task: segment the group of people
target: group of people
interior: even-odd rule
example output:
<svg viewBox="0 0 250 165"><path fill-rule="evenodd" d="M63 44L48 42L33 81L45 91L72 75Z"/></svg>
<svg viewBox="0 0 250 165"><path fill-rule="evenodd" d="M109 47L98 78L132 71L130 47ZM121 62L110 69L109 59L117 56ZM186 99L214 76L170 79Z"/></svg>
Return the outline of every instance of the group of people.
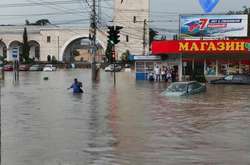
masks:
<svg viewBox="0 0 250 165"><path fill-rule="evenodd" d="M176 75L177 77L176 71L172 68L164 66L162 66L162 69L160 66L156 65L153 71L148 74L148 80L151 81L160 81L171 82L175 82L176 80Z"/></svg>

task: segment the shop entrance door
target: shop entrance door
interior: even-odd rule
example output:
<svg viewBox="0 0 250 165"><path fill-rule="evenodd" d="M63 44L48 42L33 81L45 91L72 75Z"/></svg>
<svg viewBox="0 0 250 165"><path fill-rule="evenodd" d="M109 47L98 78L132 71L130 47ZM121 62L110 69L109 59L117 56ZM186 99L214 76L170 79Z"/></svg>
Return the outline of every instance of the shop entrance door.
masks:
<svg viewBox="0 0 250 165"><path fill-rule="evenodd" d="M204 62L202 61L195 61L194 64L194 68L193 73L197 75L203 75L204 73Z"/></svg>

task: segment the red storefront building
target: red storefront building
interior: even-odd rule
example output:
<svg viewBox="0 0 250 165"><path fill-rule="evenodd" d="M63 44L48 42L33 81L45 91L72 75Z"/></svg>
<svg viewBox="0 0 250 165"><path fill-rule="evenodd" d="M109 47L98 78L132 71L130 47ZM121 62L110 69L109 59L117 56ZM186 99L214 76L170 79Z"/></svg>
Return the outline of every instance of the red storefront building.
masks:
<svg viewBox="0 0 250 165"><path fill-rule="evenodd" d="M153 41L152 46L152 54L162 56L163 62L162 60L162 65L169 65L169 64L178 66L178 70L179 80L182 80L183 76L187 77L194 71L202 73L208 78L220 77L225 75L237 73L250 73L250 39L244 39L240 40L171 40L157 41Z"/></svg>

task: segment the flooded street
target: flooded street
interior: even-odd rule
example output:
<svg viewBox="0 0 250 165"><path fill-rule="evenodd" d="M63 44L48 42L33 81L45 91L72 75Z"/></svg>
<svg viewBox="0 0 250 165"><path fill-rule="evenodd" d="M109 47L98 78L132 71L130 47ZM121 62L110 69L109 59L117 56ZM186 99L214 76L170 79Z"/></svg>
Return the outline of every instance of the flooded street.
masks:
<svg viewBox="0 0 250 165"><path fill-rule="evenodd" d="M206 93L189 97L177 98L166 98L160 94L168 86L164 83L154 83L135 81L132 73L121 72L117 74L117 86L113 87L113 76L109 73L102 72L99 83L91 83L91 70L62 70L54 72L21 72L19 84L12 85L12 73L6 73L4 82L2 86L2 165L182 165L208 165L212 164L225 165L241 165L250 164L250 86L222 85L208 85ZM71 90L66 90L72 83L74 78L78 78L83 83L84 95L73 95ZM49 80L43 80L46 76Z"/></svg>

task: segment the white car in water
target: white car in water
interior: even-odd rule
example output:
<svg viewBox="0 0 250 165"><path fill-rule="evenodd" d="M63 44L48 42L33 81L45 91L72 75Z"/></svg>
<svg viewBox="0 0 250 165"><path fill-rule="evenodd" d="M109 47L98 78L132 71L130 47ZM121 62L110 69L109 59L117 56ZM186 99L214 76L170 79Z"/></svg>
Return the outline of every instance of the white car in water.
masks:
<svg viewBox="0 0 250 165"><path fill-rule="evenodd" d="M51 64L47 64L43 67L43 71L56 71L56 67Z"/></svg>
<svg viewBox="0 0 250 165"><path fill-rule="evenodd" d="M122 66L118 64L112 64L108 65L106 68L105 66L105 70L104 68L105 72L115 72L113 71L118 72L122 70Z"/></svg>

